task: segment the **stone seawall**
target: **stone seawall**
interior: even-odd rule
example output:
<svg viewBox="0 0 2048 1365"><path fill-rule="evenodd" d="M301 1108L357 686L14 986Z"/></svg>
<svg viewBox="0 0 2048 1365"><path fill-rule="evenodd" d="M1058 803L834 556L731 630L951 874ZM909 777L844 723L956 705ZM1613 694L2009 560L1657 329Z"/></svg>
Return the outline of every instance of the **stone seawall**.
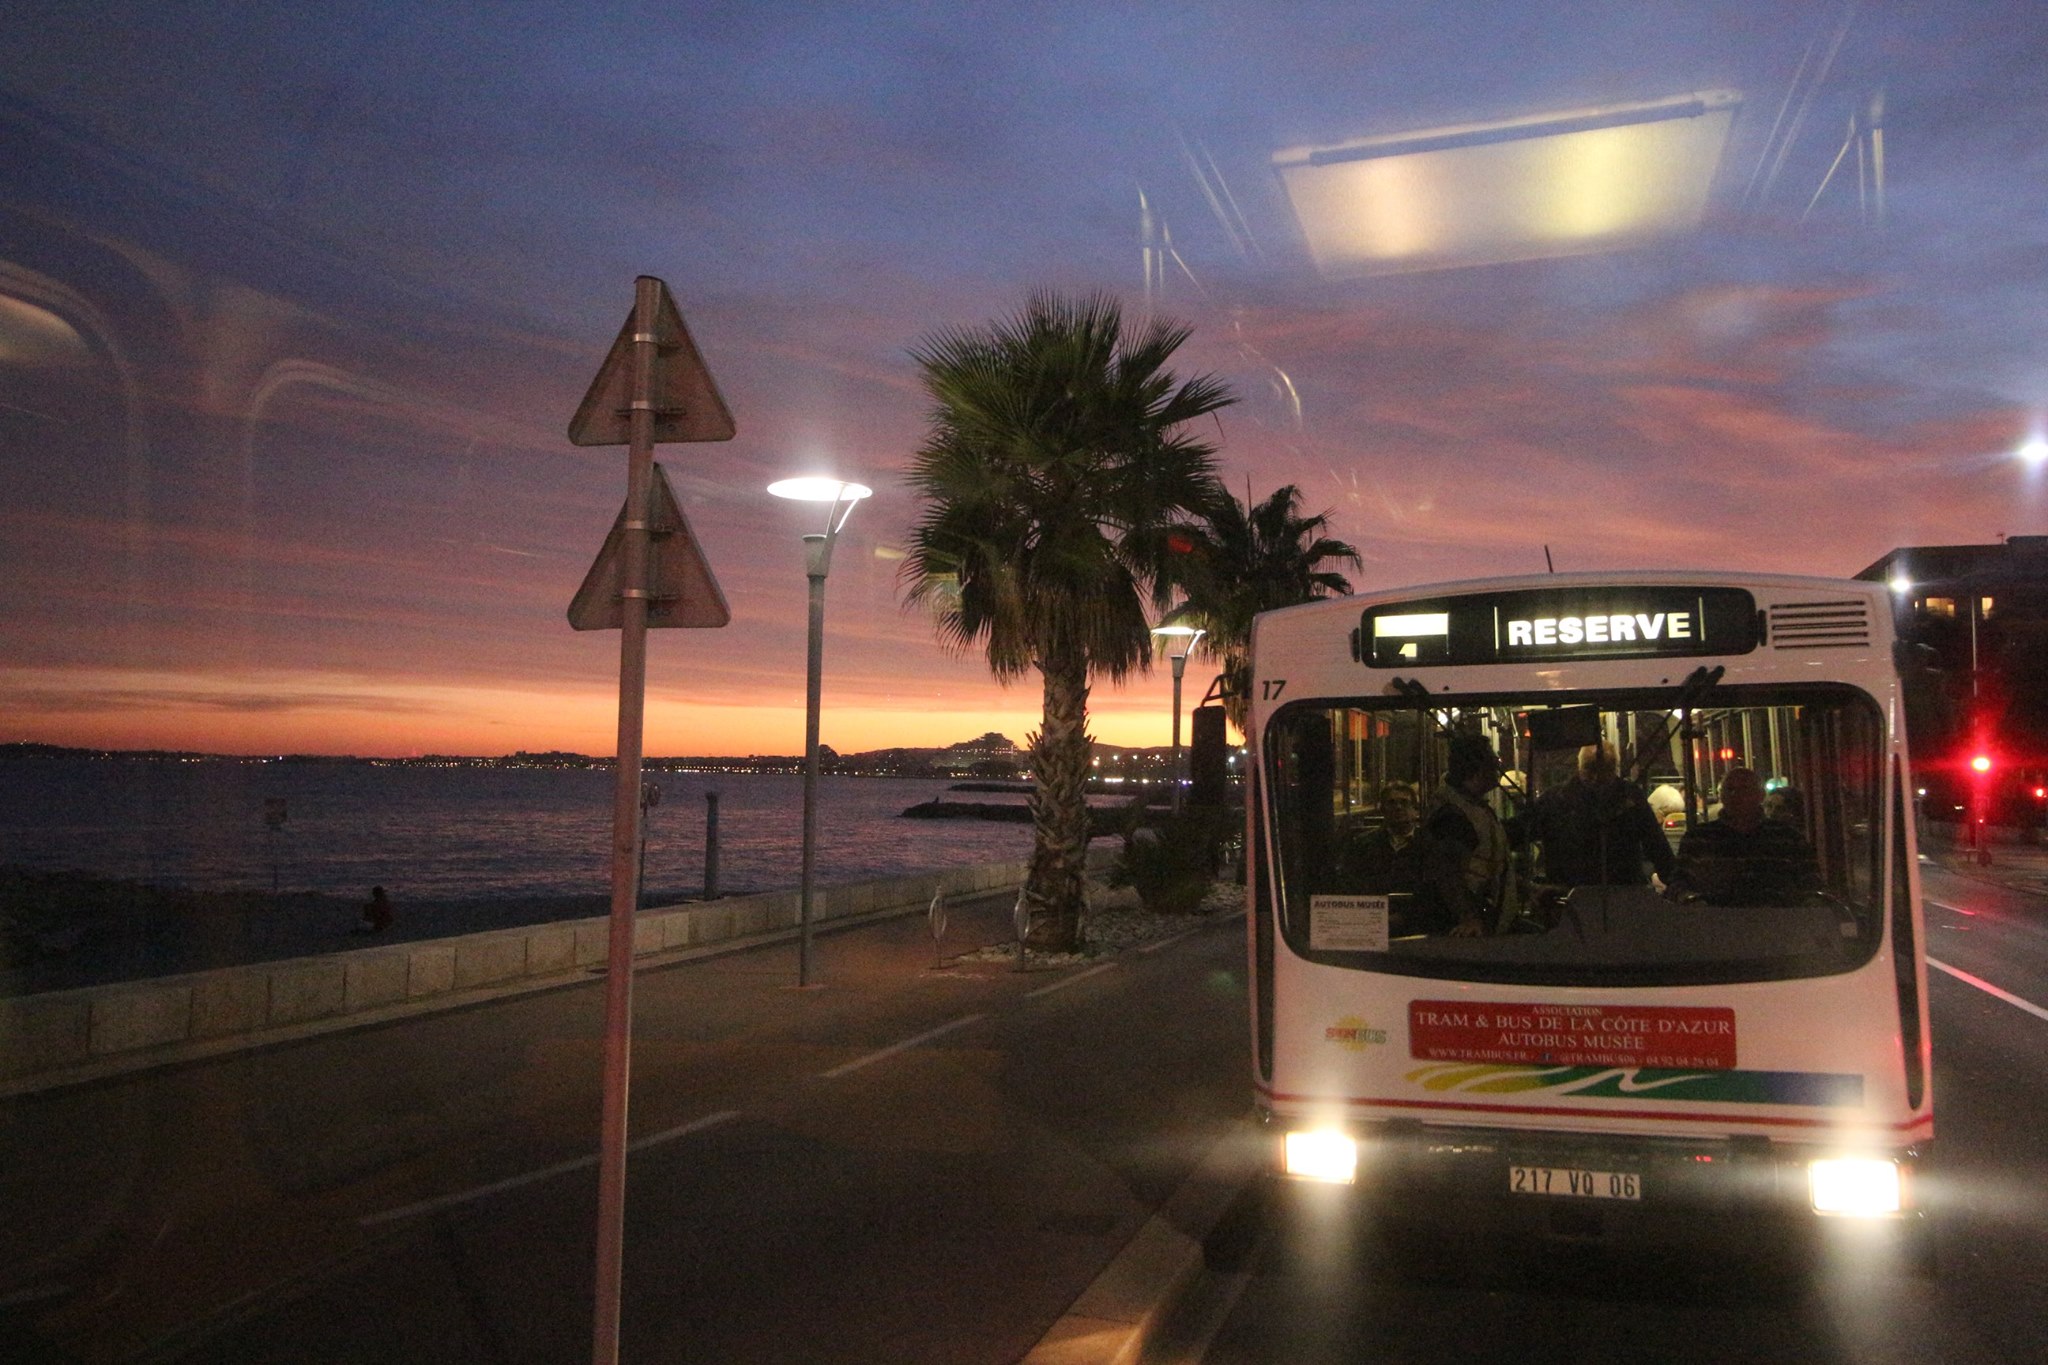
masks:
<svg viewBox="0 0 2048 1365"><path fill-rule="evenodd" d="M512 990L542 989L586 978L606 962L608 919L594 917L0 1000L0 1094L11 1094L470 1003ZM799 893L791 891L644 910L635 918L635 960L789 935L798 925ZM968 895L1021 886L1028 864L1019 860L815 890L812 917L817 925L922 909L935 894Z"/></svg>

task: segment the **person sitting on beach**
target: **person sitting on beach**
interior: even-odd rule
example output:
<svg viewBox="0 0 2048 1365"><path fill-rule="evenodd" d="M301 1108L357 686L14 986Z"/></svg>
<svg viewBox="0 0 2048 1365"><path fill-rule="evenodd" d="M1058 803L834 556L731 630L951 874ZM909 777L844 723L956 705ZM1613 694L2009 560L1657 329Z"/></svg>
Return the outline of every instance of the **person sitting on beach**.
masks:
<svg viewBox="0 0 2048 1365"><path fill-rule="evenodd" d="M385 888L376 885L371 891L371 899L363 907L361 922L353 932L364 934L378 934L389 928L394 918L393 909Z"/></svg>

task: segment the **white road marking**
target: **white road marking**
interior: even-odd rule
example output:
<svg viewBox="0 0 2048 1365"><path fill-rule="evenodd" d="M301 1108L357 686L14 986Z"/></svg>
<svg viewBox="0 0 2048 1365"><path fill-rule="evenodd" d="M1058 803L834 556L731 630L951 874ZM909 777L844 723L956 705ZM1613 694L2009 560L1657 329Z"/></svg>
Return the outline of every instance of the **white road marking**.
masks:
<svg viewBox="0 0 2048 1365"><path fill-rule="evenodd" d="M1964 919L1976 918L1978 912L1960 907L1948 905L1923 898L1924 908L1929 912L1939 911L1949 913ZM1955 931L1968 931L1973 927L1965 923L1934 924L1934 927Z"/></svg>
<svg viewBox="0 0 2048 1365"><path fill-rule="evenodd" d="M1025 993L1023 998L1028 999L1045 995L1062 990L1079 982L1111 970L1117 965L1110 961Z"/></svg>
<svg viewBox="0 0 2048 1365"><path fill-rule="evenodd" d="M65 1296L72 1291L67 1287L60 1285L43 1285L22 1289L0 1296L0 1310L10 1310Z"/></svg>
<svg viewBox="0 0 2048 1365"><path fill-rule="evenodd" d="M1242 918L1246 912L1240 908L1226 914L1167 937L1137 947L1136 951L1143 953L1155 952L1180 941L1206 928L1211 924L1224 923Z"/></svg>
<svg viewBox="0 0 2048 1365"><path fill-rule="evenodd" d="M1926 960L1932 966L2003 1001L2044 1020L2048 1020L2048 1008L2044 1008L1998 987L1980 978L1930 957Z"/></svg>
<svg viewBox="0 0 2048 1365"><path fill-rule="evenodd" d="M919 1045L984 1018L983 1014L977 1013L958 1018L936 1028L842 1064L819 1074L821 1079L835 1078Z"/></svg>
<svg viewBox="0 0 2048 1365"><path fill-rule="evenodd" d="M485 1185L362 1217L358 1225L367 1227L400 1220L468 1202L596 1165L599 1156L590 1154ZM629 1143L628 1151L637 1151L738 1118L740 1111L720 1111Z"/></svg>

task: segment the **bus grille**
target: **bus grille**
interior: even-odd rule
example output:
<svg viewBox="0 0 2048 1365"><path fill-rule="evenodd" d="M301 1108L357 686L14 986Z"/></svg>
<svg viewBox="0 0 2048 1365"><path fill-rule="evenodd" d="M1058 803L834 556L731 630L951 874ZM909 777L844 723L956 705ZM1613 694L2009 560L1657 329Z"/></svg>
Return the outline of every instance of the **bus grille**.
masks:
<svg viewBox="0 0 2048 1365"><path fill-rule="evenodd" d="M1870 645L1870 627L1866 603L1861 600L1844 600L1776 603L1769 607L1769 638L1774 649L1864 647Z"/></svg>

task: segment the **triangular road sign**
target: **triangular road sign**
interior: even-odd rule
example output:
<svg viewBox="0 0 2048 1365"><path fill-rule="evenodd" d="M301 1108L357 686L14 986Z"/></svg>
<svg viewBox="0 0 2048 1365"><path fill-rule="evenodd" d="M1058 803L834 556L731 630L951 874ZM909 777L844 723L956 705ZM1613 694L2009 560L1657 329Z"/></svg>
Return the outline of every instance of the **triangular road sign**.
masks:
<svg viewBox="0 0 2048 1365"><path fill-rule="evenodd" d="M654 463L649 526L649 596L647 623L649 628L718 628L730 623L730 610L660 464ZM626 511L624 507L568 610L569 621L576 631L622 628L622 557Z"/></svg>
<svg viewBox="0 0 2048 1365"><path fill-rule="evenodd" d="M735 422L696 348L665 282L660 284L655 336L657 352L653 380L654 442L664 443L730 440L735 434ZM635 339L631 312L570 424L569 439L577 446L621 445L630 443L630 418L633 396Z"/></svg>

